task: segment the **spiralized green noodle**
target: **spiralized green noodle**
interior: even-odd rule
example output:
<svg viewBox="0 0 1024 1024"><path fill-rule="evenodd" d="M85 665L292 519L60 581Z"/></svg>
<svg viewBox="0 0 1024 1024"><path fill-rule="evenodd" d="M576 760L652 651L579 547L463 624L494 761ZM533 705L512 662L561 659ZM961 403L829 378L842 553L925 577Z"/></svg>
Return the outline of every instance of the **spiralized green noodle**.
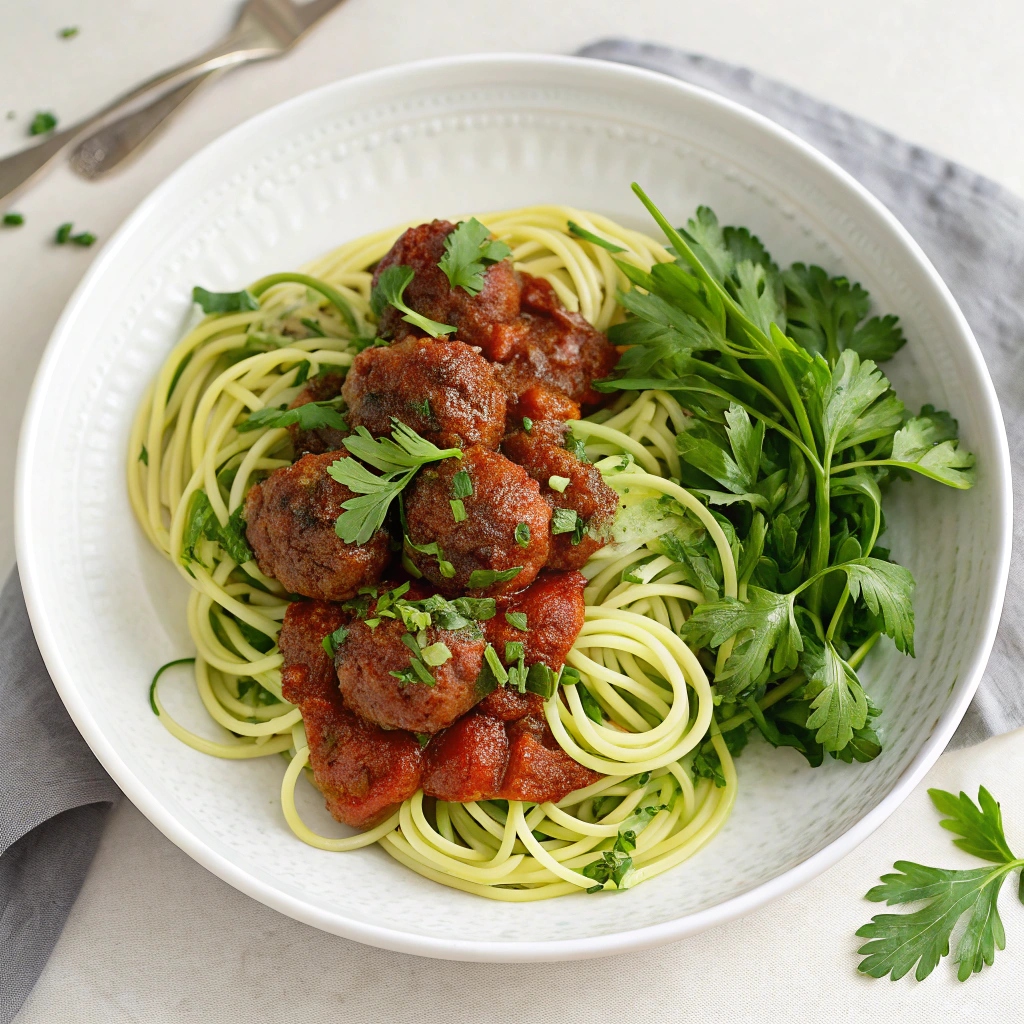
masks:
<svg viewBox="0 0 1024 1024"><path fill-rule="evenodd" d="M284 754L289 758L281 793L284 818L301 841L339 853L375 844L415 872L449 886L494 899L523 902L592 889L596 882L582 871L609 851L627 826L636 834L630 869L617 885L626 888L671 868L696 853L722 827L736 798L737 780L733 762L713 723L711 687L702 665L677 632L702 597L652 537L619 535L587 563L586 622L567 659L580 677L546 702L545 716L560 746L579 762L605 776L554 805L492 800L461 804L426 799L419 791L378 827L343 839L319 836L299 817L294 792L308 770L309 752L299 710L281 697L281 657L276 641L289 600L280 584L264 576L253 561L238 565L218 542L201 535L193 547L196 560L181 559L193 493L204 490L221 527L240 505L255 476L291 463L291 440L285 428L237 430L248 414L292 400L299 380L353 362L356 335L372 335L371 270L406 225L351 241L302 269L305 276L276 275L250 286L259 310L207 316L176 345L143 399L131 433L127 479L132 506L150 541L171 560L189 586L188 626L196 648L195 685L207 713L226 733L226 742L214 742L185 729L168 714L153 686L153 707L172 736L209 755L237 759ZM621 497L625 512L657 502L712 537L722 561L725 596L737 596L736 568L727 538L706 506L671 479L680 475L674 435L685 427L686 414L668 393L651 391L621 397L610 407L571 426L600 472ZM569 220L623 248L617 258L645 269L672 258L659 242L596 214L561 206L539 206L479 216L511 248L515 268L548 279L565 305L605 331L618 315L615 294L628 283L607 250L570 234ZM694 780L688 764L710 732L726 784ZM297 339L288 335L288 324L314 317L326 336ZM644 582L621 582L625 571Z"/></svg>

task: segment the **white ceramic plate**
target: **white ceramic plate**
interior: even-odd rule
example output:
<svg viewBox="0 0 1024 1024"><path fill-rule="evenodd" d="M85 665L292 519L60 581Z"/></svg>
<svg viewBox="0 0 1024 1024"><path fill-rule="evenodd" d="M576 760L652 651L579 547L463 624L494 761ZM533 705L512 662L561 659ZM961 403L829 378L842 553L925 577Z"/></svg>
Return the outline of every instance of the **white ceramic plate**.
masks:
<svg viewBox="0 0 1024 1024"><path fill-rule="evenodd" d="M35 633L56 685L83 735L126 794L172 841L231 884L289 916L353 939L406 952L469 960L541 960L595 956L676 939L746 912L821 872L867 836L901 802L943 750L977 687L996 628L1007 571L1011 527L1008 450L994 392L974 339L950 295L919 249L882 206L829 161L758 115L668 78L611 64L553 57L514 56L447 59L394 68L339 82L265 112L209 146L154 192L106 245L56 327L35 383L21 439L17 503L19 561ZM727 223L745 224L766 240L777 261L812 260L864 283L880 310L900 314L909 342L890 370L908 406L928 400L953 411L980 465L977 487L965 494L920 481L893 489L887 541L917 576L917 659L903 658L886 643L864 669L870 692L883 704L884 753L872 764L808 769L798 755L753 742L739 761L741 795L724 833L690 862L625 894L579 895L525 906L495 903L427 882L374 848L340 856L311 849L293 837L279 811L280 758L238 763L210 759L173 740L150 712L145 690L156 665L191 652L184 624L185 584L147 545L128 508L123 469L130 418L145 386L183 329L193 283L231 290L273 270L292 268L349 238L401 221L552 201L590 208L653 231L628 186L636 179L677 223L705 202ZM319 826L326 816L311 794L303 810ZM177 708L190 715L183 684Z"/></svg>

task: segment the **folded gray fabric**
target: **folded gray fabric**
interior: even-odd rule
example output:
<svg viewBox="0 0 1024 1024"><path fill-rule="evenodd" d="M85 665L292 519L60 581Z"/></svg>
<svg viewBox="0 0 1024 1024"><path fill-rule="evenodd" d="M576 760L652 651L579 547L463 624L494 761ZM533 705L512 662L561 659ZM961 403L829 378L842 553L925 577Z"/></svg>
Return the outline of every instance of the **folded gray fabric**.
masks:
<svg viewBox="0 0 1024 1024"><path fill-rule="evenodd" d="M922 247L956 298L978 341L995 384L1006 425L1011 456L1016 509L1024 509L1024 241L1024 202L991 180L791 88L746 69L664 47L610 39L585 47L578 55L631 64L668 74L718 93L759 112L798 135L838 163L886 205ZM1013 553L1003 617L982 685L949 747L954 750L1024 725L1024 692L1018 668L1024 658L1024 612L1018 599L1024 580L1024 511L1015 515Z"/></svg>
<svg viewBox="0 0 1024 1024"><path fill-rule="evenodd" d="M740 68L659 47L610 40L586 48L581 55L641 65L704 86L763 113L808 140L847 169L893 210L929 255L953 291L980 342L993 375L1006 418L1016 477L1024 445L1024 395L1020 343L1024 330L1024 204L992 182L787 87ZM54 691L33 639L16 570L0 595L0 1024L9 1024L43 968L79 890L101 834L106 814L119 792L88 750ZM1024 616L1011 595L986 678L952 745L963 746L1024 724L1024 692L1017 684L1013 660L1024 652ZM1024 560L1019 543L1011 572L1011 590L1023 576Z"/></svg>
<svg viewBox="0 0 1024 1024"><path fill-rule="evenodd" d="M35 642L15 568L0 595L0 1024L7 1024L22 1005L48 959L81 886L101 835L106 814L120 792L102 769L71 720L51 682Z"/></svg>

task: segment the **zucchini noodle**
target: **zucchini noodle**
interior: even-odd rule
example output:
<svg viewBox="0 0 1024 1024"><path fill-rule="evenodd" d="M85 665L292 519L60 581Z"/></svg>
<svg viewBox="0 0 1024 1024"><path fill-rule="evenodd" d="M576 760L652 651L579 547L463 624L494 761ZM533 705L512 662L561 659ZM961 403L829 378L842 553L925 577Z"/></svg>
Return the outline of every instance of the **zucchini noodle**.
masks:
<svg viewBox="0 0 1024 1024"><path fill-rule="evenodd" d="M376 844L409 869L445 885L494 899L521 903L596 888L628 888L693 856L722 827L736 799L735 766L713 720L713 696L705 669L677 633L703 595L658 547L650 522L708 533L720 557L726 596L737 597L736 565L726 534L705 505L674 481L681 470L674 439L689 417L673 397L659 390L625 394L594 415L571 425L589 457L623 501L612 541L586 564L585 623L566 662L577 672L544 707L548 724L564 751L605 777L554 805L494 800L460 804L426 798L420 790L378 827L342 839L319 836L301 819L294 800L301 776L309 779L309 751L299 709L283 699L277 638L289 601L282 585L262 574L253 560L239 565L216 540L185 537L194 493L204 490L219 525L225 526L258 475L291 463L291 440L285 428L236 429L254 411L292 401L301 382L329 367L346 368L375 325L370 306L371 268L388 251L406 224L349 242L293 274L272 275L249 287L259 309L206 316L175 346L142 400L131 431L127 481L133 509L149 540L172 562L190 588L186 619L196 650L193 678L204 708L225 735L222 743L205 739L172 719L152 686L153 709L174 737L211 756L241 759L279 754L287 758L281 793L284 820L300 840L323 850L344 852ZM511 247L515 269L548 279L565 305L604 331L620 316L615 291L629 285L615 259L646 269L672 258L660 242L595 214L557 205L479 215L491 231ZM689 764L708 736L721 761L725 786L694 779ZM582 872L597 860L615 865L623 833L632 844L626 872L598 881ZM614 254L569 232L569 220L624 250ZM298 339L288 325L314 318L324 335ZM188 539L194 558L183 557Z"/></svg>

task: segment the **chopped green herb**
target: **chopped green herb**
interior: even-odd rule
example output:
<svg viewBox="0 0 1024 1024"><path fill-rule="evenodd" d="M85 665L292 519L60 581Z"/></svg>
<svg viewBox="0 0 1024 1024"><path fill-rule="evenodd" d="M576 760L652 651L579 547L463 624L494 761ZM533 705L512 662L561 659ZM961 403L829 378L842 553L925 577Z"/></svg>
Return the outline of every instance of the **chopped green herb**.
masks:
<svg viewBox="0 0 1024 1024"><path fill-rule="evenodd" d="M247 289L232 293L220 292L212 292L200 286L194 286L192 293L193 302L199 304L203 312L207 314L246 311L254 311L259 309L259 303Z"/></svg>
<svg viewBox="0 0 1024 1024"><path fill-rule="evenodd" d="M296 376L293 382L293 386L299 386L305 383L308 378L311 367L311 363L307 360L303 360L298 366Z"/></svg>
<svg viewBox="0 0 1024 1024"><path fill-rule="evenodd" d="M390 505L408 484L422 465L451 457L462 458L459 448L440 449L396 419L392 419L392 438L374 439L364 427L357 427L356 434L344 439L343 444L353 457L340 459L327 468L331 476L354 492L357 496L343 503L344 512L336 523L336 533L345 543L365 544L383 524ZM381 476L368 472L362 461L380 471Z"/></svg>
<svg viewBox="0 0 1024 1024"><path fill-rule="evenodd" d="M431 734L419 733L414 733L415 736L420 745L421 749L426 747L432 738Z"/></svg>
<svg viewBox="0 0 1024 1024"><path fill-rule="evenodd" d="M345 641L349 634L349 630L345 626L341 626L334 631L323 638L322 642L322 646L326 654L333 659L336 654L337 650Z"/></svg>
<svg viewBox="0 0 1024 1024"><path fill-rule="evenodd" d="M321 402L309 402L291 409L268 407L254 412L236 426L236 430L241 433L257 429L283 428L292 425L297 425L300 431L308 431L326 427L341 431L347 430L347 424L338 411L339 399L333 399Z"/></svg>
<svg viewBox="0 0 1024 1024"><path fill-rule="evenodd" d="M578 686L576 691L580 698L583 709L588 718L596 722L601 723L605 720L600 705L586 686Z"/></svg>
<svg viewBox="0 0 1024 1024"><path fill-rule="evenodd" d="M970 915L956 947L957 977L962 982L994 962L995 951L1005 949L1005 936L997 905L1000 890L1009 875L1024 866L1024 859L1016 858L1005 840L1000 807L984 787L980 787L977 805L963 791L958 796L935 788L928 791L937 809L946 816L939 824L960 837L953 843L970 854L992 863L992 867L944 870L901 860L893 864L897 873L882 876L880 885L867 892L867 900L889 904L920 903L920 909L907 914L879 914L855 933L870 940L857 951L865 957L857 969L873 977L899 979L916 967L915 978L921 982L949 952L952 933L963 916ZM1024 881L1019 896L1024 903Z"/></svg>
<svg viewBox="0 0 1024 1024"><path fill-rule="evenodd" d="M421 402L411 401L408 404L420 417L426 420L432 419L432 413L429 398L424 398Z"/></svg>
<svg viewBox="0 0 1024 1024"><path fill-rule="evenodd" d="M508 582L517 576L522 570L523 566L518 566L505 570L472 570L468 583L469 589L481 589L500 582Z"/></svg>
<svg viewBox="0 0 1024 1024"><path fill-rule="evenodd" d="M90 232L81 232L72 236L67 240L74 244L83 247L88 247L94 244L96 240L96 236Z"/></svg>
<svg viewBox="0 0 1024 1024"><path fill-rule="evenodd" d="M143 444L137 461L141 461L144 465L149 466L149 460L148 451L145 444Z"/></svg>
<svg viewBox="0 0 1024 1024"><path fill-rule="evenodd" d="M73 227L73 223L69 222L65 222L59 226L55 233L55 244L66 244L70 237Z"/></svg>
<svg viewBox="0 0 1024 1024"><path fill-rule="evenodd" d="M556 475L551 475L548 480L548 486L553 490L560 493L564 493L571 481L570 478Z"/></svg>
<svg viewBox="0 0 1024 1024"><path fill-rule="evenodd" d="M438 264L449 280L451 288L461 287L469 294L474 296L480 293L484 286L484 275L488 265L499 262L511 255L511 250L505 243L491 239L489 230L475 218L458 224L445 240L445 252Z"/></svg>
<svg viewBox="0 0 1024 1024"><path fill-rule="evenodd" d="M600 247L612 253L617 253L627 251L622 247L617 245L583 228L571 220L568 223L568 228L570 233L582 239Z"/></svg>
<svg viewBox="0 0 1024 1024"><path fill-rule="evenodd" d="M422 659L428 666L437 667L444 664L451 659L452 655L450 650L446 644L442 642L437 642L422 649Z"/></svg>
<svg viewBox="0 0 1024 1024"><path fill-rule="evenodd" d="M68 39L73 38L79 34L79 27L65 27L58 32L58 36L63 39Z"/></svg>
<svg viewBox="0 0 1024 1024"><path fill-rule="evenodd" d="M594 880L596 884L585 891L589 893L600 891L611 881L617 889L622 888L622 884L632 867L632 858L620 850L604 851L600 858L584 866L581 873L586 877Z"/></svg>
<svg viewBox="0 0 1024 1024"><path fill-rule="evenodd" d="M555 508L552 513L551 528L551 533L555 535L574 532L577 527L577 523L580 518L577 512L573 509L561 508Z"/></svg>
<svg viewBox="0 0 1024 1024"><path fill-rule="evenodd" d="M318 320L312 318L304 317L300 319L301 324L315 337L326 337L326 334L322 328Z"/></svg>
<svg viewBox="0 0 1024 1024"><path fill-rule="evenodd" d="M455 523L462 522L467 519L467 513L463 502L459 499L450 499L450 505Z"/></svg>
<svg viewBox="0 0 1024 1024"><path fill-rule="evenodd" d="M505 643L505 651L504 655L506 663L511 663L525 657L525 649L523 643L518 641L511 641Z"/></svg>
<svg viewBox="0 0 1024 1024"><path fill-rule="evenodd" d="M527 434L531 433L533 425L533 420L528 417L523 417L522 421L523 429Z"/></svg>
<svg viewBox="0 0 1024 1024"><path fill-rule="evenodd" d="M525 684L525 690L535 693L547 699L553 695L557 686L557 676L548 666L541 662L537 662L529 667Z"/></svg>
<svg viewBox="0 0 1024 1024"><path fill-rule="evenodd" d="M528 630L528 618L525 612L505 611L505 621L514 628L523 631Z"/></svg>
<svg viewBox="0 0 1024 1024"><path fill-rule="evenodd" d="M24 225L24 217L22 214L15 212L9 212L4 214L2 222L5 227L14 227Z"/></svg>
<svg viewBox="0 0 1024 1024"><path fill-rule="evenodd" d="M497 681L499 685L504 685L508 680L509 676L507 671L497 653L491 644L487 644L484 653L484 659Z"/></svg>
<svg viewBox="0 0 1024 1024"><path fill-rule="evenodd" d="M566 433L564 440L564 447L569 451L582 463L589 463L590 460L587 454L585 441L577 436L576 437L571 430Z"/></svg>
<svg viewBox="0 0 1024 1024"><path fill-rule="evenodd" d="M419 544L415 543L405 533L404 538L404 547L409 550L437 558L439 574L446 579L452 579L457 572L451 562L444 559L443 550L437 541Z"/></svg>
<svg viewBox="0 0 1024 1024"><path fill-rule="evenodd" d="M520 522L516 527L514 537L517 544L524 549L529 546L531 539L531 533L529 525L524 522Z"/></svg>
<svg viewBox="0 0 1024 1024"><path fill-rule="evenodd" d="M378 319L390 304L403 313L402 319L416 326L434 338L455 332L455 327L433 321L417 313L404 303L403 296L415 273L412 267L395 265L387 268L381 275L371 294L371 308Z"/></svg>
<svg viewBox="0 0 1024 1024"><path fill-rule="evenodd" d="M54 130L58 123L57 117L51 112L38 112L34 117L28 129L28 134L33 136L46 134Z"/></svg>
<svg viewBox="0 0 1024 1024"><path fill-rule="evenodd" d="M620 582L635 584L643 584L645 581L638 571L640 567L635 565L621 572Z"/></svg>
<svg viewBox="0 0 1024 1024"><path fill-rule="evenodd" d="M252 560L253 556L246 539L242 505L232 511L226 524L221 525L204 490L200 489L193 492L190 502L183 539L181 562L188 569L191 562L203 563L196 553L196 546L202 536L219 544L229 558L239 564L244 564Z"/></svg>
<svg viewBox="0 0 1024 1024"><path fill-rule="evenodd" d="M460 499L472 496L473 492L473 486L469 473L465 470L460 470L453 476L452 487L452 491L455 497Z"/></svg>

